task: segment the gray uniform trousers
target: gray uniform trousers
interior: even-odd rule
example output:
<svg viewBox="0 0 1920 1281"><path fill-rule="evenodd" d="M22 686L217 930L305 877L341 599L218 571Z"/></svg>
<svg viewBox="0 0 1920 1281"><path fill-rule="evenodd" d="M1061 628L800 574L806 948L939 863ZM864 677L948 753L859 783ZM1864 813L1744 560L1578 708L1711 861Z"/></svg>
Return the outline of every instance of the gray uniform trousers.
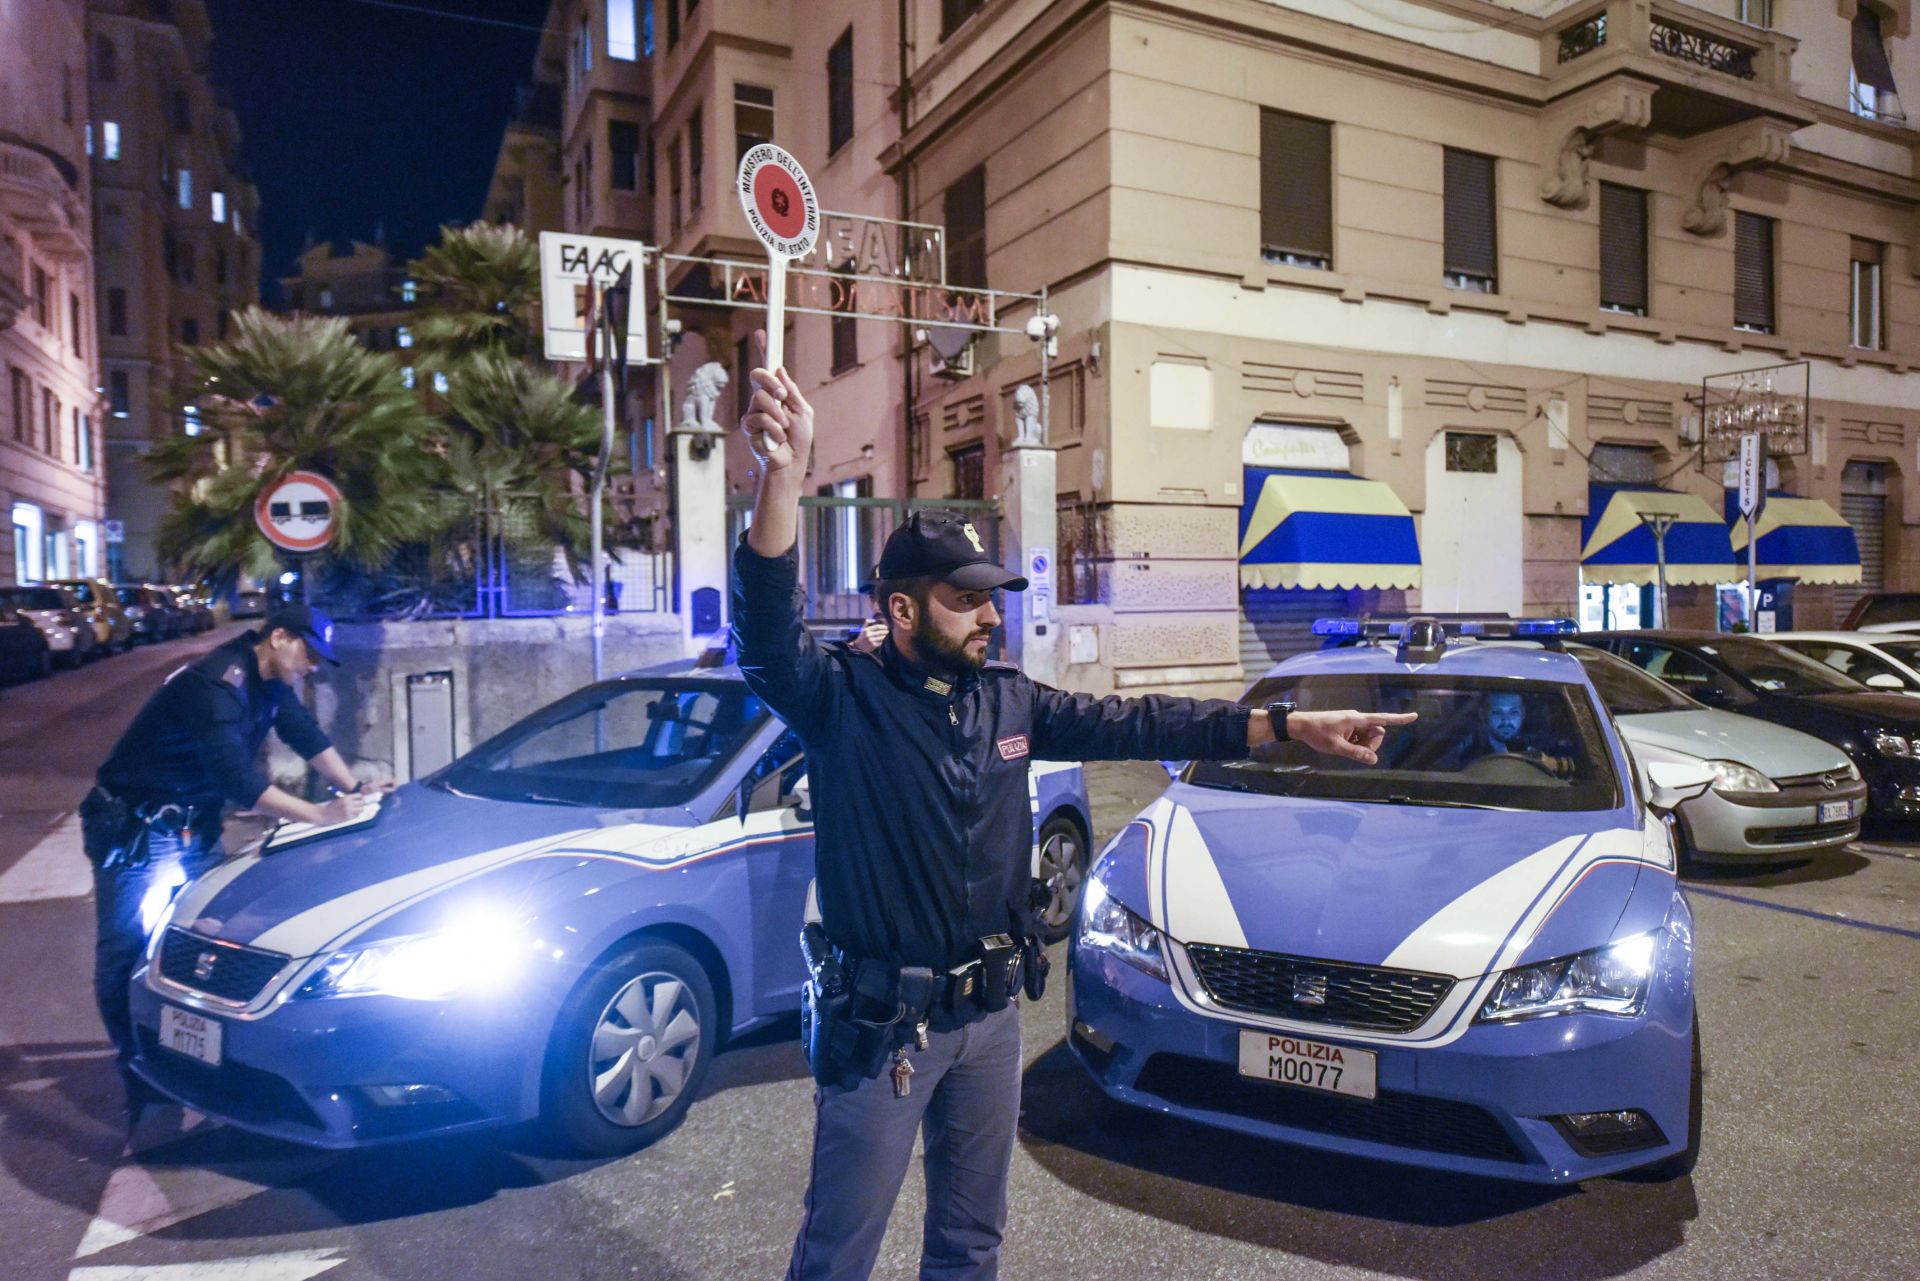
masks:
<svg viewBox="0 0 1920 1281"><path fill-rule="evenodd" d="M955 1031L930 1033L928 1050L907 1049L915 1070L907 1097L896 1097L891 1069L853 1089L815 1088L816 1127L805 1213L790 1262L787 1281L862 1281L869 1277L912 1154L915 1135L923 1126L927 1196L920 1277L925 1281L994 1281L1007 1217L1007 1183L1019 1112L1021 1065L1018 1001Z"/></svg>

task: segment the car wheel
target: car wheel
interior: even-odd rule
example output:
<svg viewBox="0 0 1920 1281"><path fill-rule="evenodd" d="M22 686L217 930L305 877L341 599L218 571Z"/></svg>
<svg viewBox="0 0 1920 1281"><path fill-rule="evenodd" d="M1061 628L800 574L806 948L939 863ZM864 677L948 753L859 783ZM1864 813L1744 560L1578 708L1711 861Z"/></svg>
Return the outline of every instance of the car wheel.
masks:
<svg viewBox="0 0 1920 1281"><path fill-rule="evenodd" d="M1689 1175L1695 1167L1699 1154L1702 1134L1703 1064L1697 1007L1692 1018L1689 1095L1689 1111L1686 1146L1682 1151L1644 1168L1640 1176L1651 1181L1668 1181Z"/></svg>
<svg viewBox="0 0 1920 1281"><path fill-rule="evenodd" d="M1039 913L1039 926L1044 941L1051 945L1066 937L1072 927L1087 873L1087 843L1077 823L1064 813L1048 819L1039 834L1038 878L1047 885L1051 896Z"/></svg>
<svg viewBox="0 0 1920 1281"><path fill-rule="evenodd" d="M646 942L616 953L576 989L564 1007L550 1042L541 1116L547 1131L568 1148L584 1155L615 1156L633 1152L661 1138L679 1123L701 1086L718 1038L717 1013L711 982L703 966L683 949L664 942Z"/></svg>

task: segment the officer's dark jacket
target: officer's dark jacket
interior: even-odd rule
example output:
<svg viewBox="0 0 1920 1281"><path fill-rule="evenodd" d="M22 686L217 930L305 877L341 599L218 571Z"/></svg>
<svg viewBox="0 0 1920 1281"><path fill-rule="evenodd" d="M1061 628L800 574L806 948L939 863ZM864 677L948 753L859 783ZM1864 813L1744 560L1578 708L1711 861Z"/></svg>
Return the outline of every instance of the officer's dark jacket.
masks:
<svg viewBox="0 0 1920 1281"><path fill-rule="evenodd" d="M1249 710L1230 702L1154 696L1127 699L1068 694L1034 682L1012 666L998 663L949 683L911 664L889 642L874 654L816 642L801 623L795 557L762 558L742 540L735 556L734 628L740 669L750 686L805 742L816 827L817 878L824 928L850 955L944 970L973 959L972 942L993 933L1025 933L1033 841L1027 777L1031 760L1238 758L1246 756Z"/></svg>
<svg viewBox="0 0 1920 1281"><path fill-rule="evenodd" d="M304 759L311 759L332 745L289 685L261 677L254 649L260 634L251 631L172 673L141 709L98 772L98 782L109 791L140 802L151 800L214 806L228 800L243 808L252 806L270 784L257 759L269 729Z"/></svg>

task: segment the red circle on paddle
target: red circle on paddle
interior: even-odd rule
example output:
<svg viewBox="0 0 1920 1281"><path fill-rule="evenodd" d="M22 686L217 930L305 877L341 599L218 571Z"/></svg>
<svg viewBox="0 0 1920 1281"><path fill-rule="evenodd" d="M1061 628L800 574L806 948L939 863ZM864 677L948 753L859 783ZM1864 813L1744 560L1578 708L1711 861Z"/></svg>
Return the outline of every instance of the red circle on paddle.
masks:
<svg viewBox="0 0 1920 1281"><path fill-rule="evenodd" d="M790 240L802 235L806 226L806 207L799 185L791 173L777 163L763 163L753 176L753 196L757 212L768 227L780 238Z"/></svg>

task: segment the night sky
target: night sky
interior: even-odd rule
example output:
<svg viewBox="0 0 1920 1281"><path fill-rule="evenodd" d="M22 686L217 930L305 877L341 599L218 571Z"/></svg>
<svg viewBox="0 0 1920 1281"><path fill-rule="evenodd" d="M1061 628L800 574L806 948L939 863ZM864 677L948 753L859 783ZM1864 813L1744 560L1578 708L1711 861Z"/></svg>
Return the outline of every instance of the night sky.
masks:
<svg viewBox="0 0 1920 1281"><path fill-rule="evenodd" d="M288 274L307 240L371 240L380 225L399 259L415 256L436 237L440 224L478 217L516 87L527 80L547 0L396 0L411 9L430 9L518 25L504 26L391 8L358 0L208 0L215 35L214 79L234 103L243 135L243 167L260 190L264 299L279 301L278 277Z"/></svg>

